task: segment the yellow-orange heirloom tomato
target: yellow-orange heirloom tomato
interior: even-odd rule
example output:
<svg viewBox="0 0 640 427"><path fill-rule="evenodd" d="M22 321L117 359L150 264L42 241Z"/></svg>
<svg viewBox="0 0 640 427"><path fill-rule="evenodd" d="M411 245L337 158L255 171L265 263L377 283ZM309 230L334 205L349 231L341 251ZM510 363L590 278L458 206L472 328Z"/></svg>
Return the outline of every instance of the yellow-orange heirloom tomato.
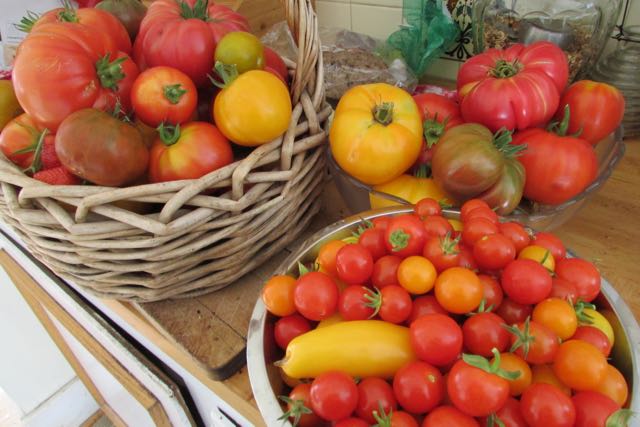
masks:
<svg viewBox="0 0 640 427"><path fill-rule="evenodd" d="M292 113L292 106L288 89L284 83L272 73L261 70L254 70L248 71L238 76L234 75L234 71L225 70L217 64L216 69L223 77L226 86L216 97L214 101L213 115L216 126L226 137L236 144L244 146L258 146L269 142L281 136L288 128Z"/></svg>
<svg viewBox="0 0 640 427"><path fill-rule="evenodd" d="M336 109L330 132L330 143L332 155L340 167L352 176L367 184L374 185L385 183L403 174L417 159L422 146L422 124L419 110L413 98L404 90L385 83L378 83L357 86L347 91L340 100Z"/></svg>
<svg viewBox="0 0 640 427"><path fill-rule="evenodd" d="M416 204L420 200L426 198L431 198L449 204L451 203L444 192L433 179L429 178L403 174L389 182L374 186L374 190L383 193L389 194L407 201L412 204ZM370 192L369 196L371 208L374 209L391 206L396 206L401 204Z"/></svg>

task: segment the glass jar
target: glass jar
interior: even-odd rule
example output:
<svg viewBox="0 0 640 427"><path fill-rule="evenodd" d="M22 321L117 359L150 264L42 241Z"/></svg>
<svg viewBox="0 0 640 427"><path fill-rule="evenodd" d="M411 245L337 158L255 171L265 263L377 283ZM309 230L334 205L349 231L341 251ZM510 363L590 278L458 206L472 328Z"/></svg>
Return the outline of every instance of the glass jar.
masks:
<svg viewBox="0 0 640 427"><path fill-rule="evenodd" d="M473 20L472 27L475 52L478 53L490 48L502 49L516 43L528 44L542 40L551 41L566 52L569 64L571 81L587 73L600 55L605 44L612 32L621 8L621 0L475 0L473 7Z"/></svg>

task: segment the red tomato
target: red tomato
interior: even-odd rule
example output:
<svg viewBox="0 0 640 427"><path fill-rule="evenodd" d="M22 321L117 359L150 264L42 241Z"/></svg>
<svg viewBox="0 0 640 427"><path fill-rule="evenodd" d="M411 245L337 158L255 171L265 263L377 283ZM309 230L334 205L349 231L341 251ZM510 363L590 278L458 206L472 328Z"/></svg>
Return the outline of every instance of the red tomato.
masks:
<svg viewBox="0 0 640 427"><path fill-rule="evenodd" d="M500 305L496 311L499 316L504 319L506 324L511 325L517 323L524 322L528 316L532 315L533 308L531 305L525 304L520 304L509 298L505 298Z"/></svg>
<svg viewBox="0 0 640 427"><path fill-rule="evenodd" d="M370 427L370 423L367 422L360 418L351 417L335 422L332 427Z"/></svg>
<svg viewBox="0 0 640 427"><path fill-rule="evenodd" d="M492 349L495 348L500 352L504 351L510 343L510 334L504 327L504 320L494 313L486 312L473 315L463 322L462 330L465 348L472 353L486 357L492 357Z"/></svg>
<svg viewBox="0 0 640 427"><path fill-rule="evenodd" d="M341 317L345 320L364 320L374 316L374 309L368 305L371 302L365 297L371 293L371 289L358 285L352 285L347 287L340 293L338 307Z"/></svg>
<svg viewBox="0 0 640 427"><path fill-rule="evenodd" d="M566 250L563 243L558 237L553 234L546 232L537 232L533 237L531 243L535 245L540 246L549 250L555 261L557 262L566 256Z"/></svg>
<svg viewBox="0 0 640 427"><path fill-rule="evenodd" d="M294 314L280 318L276 321L274 329L275 339L277 345L284 350L285 350L290 341L296 337L312 329L308 320L298 314Z"/></svg>
<svg viewBox="0 0 640 427"><path fill-rule="evenodd" d="M575 423L575 427L604 427L609 416L618 410L620 406L610 398L600 393L592 391L582 391L575 394L571 399L575 408L576 416Z"/></svg>
<svg viewBox="0 0 640 427"><path fill-rule="evenodd" d="M384 231L386 231L393 217L389 216L383 216L381 217L377 217L371 220L371 221L374 226L374 228L379 228L383 230Z"/></svg>
<svg viewBox="0 0 640 427"><path fill-rule="evenodd" d="M380 289L386 286L393 285L399 285L397 278L397 270L403 258L393 255L387 255L378 259L374 264L371 280L373 286Z"/></svg>
<svg viewBox="0 0 640 427"><path fill-rule="evenodd" d="M273 73L280 77L286 85L288 79L288 69L285 63L278 53L273 50L267 46L263 46L264 51L265 63L265 70Z"/></svg>
<svg viewBox="0 0 640 427"><path fill-rule="evenodd" d="M319 321L329 317L336 311L338 303L339 293L337 285L331 277L326 274L319 272L310 272L298 278L294 294L294 300L296 308L300 314L310 320Z"/></svg>
<svg viewBox="0 0 640 427"><path fill-rule="evenodd" d="M424 219L423 224L426 231L427 236L432 236L443 237L454 232L453 228L451 224L444 217L437 215L429 216Z"/></svg>
<svg viewBox="0 0 640 427"><path fill-rule="evenodd" d="M485 208L487 209L491 209L487 202L481 199L472 199L468 200L462 204L461 209L461 220L466 223L468 219L467 215L473 210L479 207Z"/></svg>
<svg viewBox="0 0 640 427"><path fill-rule="evenodd" d="M570 397L566 395L559 389L552 385L544 383L535 383L525 390L521 398L521 411L524 418L530 427L570 427L574 426L576 415L575 409Z"/></svg>
<svg viewBox="0 0 640 427"><path fill-rule="evenodd" d="M349 244L339 249L336 255L336 268L339 279L350 285L359 285L368 281L373 271L373 259L371 254L363 245L357 244Z"/></svg>
<svg viewBox="0 0 640 427"><path fill-rule="evenodd" d="M580 132L580 137L595 145L616 129L620 124L623 118L625 109L625 100L621 92L616 88L608 84L589 80L581 80L570 85L561 98L556 118L561 119L564 114L565 106L569 107L570 114L569 125L567 129L567 134L574 134Z"/></svg>
<svg viewBox="0 0 640 427"><path fill-rule="evenodd" d="M433 146L445 130L463 123L458 104L452 100L441 95L430 93L423 93L413 96L421 115L421 119L424 124L424 131L428 148Z"/></svg>
<svg viewBox="0 0 640 427"><path fill-rule="evenodd" d="M393 390L398 403L409 413L418 414L427 412L436 407L443 400L445 384L441 374L439 370L430 364L420 361L410 362L399 369L396 373L393 380Z"/></svg>
<svg viewBox="0 0 640 427"><path fill-rule="evenodd" d="M418 201L414 207L414 211L417 216L422 220L429 216L440 215L442 214L442 210L440 205L438 201L434 199L430 198L425 198Z"/></svg>
<svg viewBox="0 0 640 427"><path fill-rule="evenodd" d="M494 132L504 127L510 130L515 129L520 130L546 124L555 112L559 104L560 96L568 80L568 66L564 52L553 43L541 41L527 46L515 44L504 50L490 49L473 57L462 65L458 73L457 83L458 93L461 99L461 112L465 122L481 123Z"/></svg>
<svg viewBox="0 0 640 427"><path fill-rule="evenodd" d="M457 408L468 415L478 417L483 416L487 416L503 407L509 396L509 384L507 380L495 374L486 371L471 365L463 360L459 360L454 364L449 373L447 380L447 388L448 396Z"/></svg>
<svg viewBox="0 0 640 427"><path fill-rule="evenodd" d="M498 215L495 211L489 208L481 207L477 207L477 208L470 210L465 217L465 223L475 218L484 218L488 220L497 225L499 224Z"/></svg>
<svg viewBox="0 0 640 427"><path fill-rule="evenodd" d="M578 297L577 288L575 284L565 279L557 277L553 277L552 282L552 289L549 297L554 297L564 299L570 301L576 302Z"/></svg>
<svg viewBox="0 0 640 427"><path fill-rule="evenodd" d="M535 127L514 135L513 145L526 144L526 148L518 158L526 170L526 178L523 196L533 201L545 204L555 205L563 203L578 195L595 179L598 169L598 162L595 152L588 142L579 138L561 135Z"/></svg>
<svg viewBox="0 0 640 427"><path fill-rule="evenodd" d="M287 414L289 415L289 419L293 422L298 415L299 419L297 425L299 427L316 427L322 424L322 421L314 412L308 413L303 412L305 408L311 410L310 394L311 388L311 384L307 383L303 383L294 387L287 399L283 399L287 404Z"/></svg>
<svg viewBox="0 0 640 427"><path fill-rule="evenodd" d="M460 255L460 248L458 244L459 239L452 239L449 233L443 237L437 236L431 236L427 238L423 251L423 256L431 261L437 272L441 272L449 268L454 267L459 265Z"/></svg>
<svg viewBox="0 0 640 427"><path fill-rule="evenodd" d="M134 45L134 59L143 68L165 65L176 68L188 75L198 87L208 82L207 75L213 68L215 47L224 35L232 31L251 31L246 18L224 5L210 2L201 10L195 7L197 0L187 0L180 2L173 0L157 0L151 3L145 16L141 23L139 33Z"/></svg>
<svg viewBox="0 0 640 427"><path fill-rule="evenodd" d="M372 412L376 411L379 415L383 411L388 414L391 411L395 412L397 408L397 404L393 389L390 384L380 378L373 377L362 379L358 385L358 393L359 397L358 404L355 411L358 417L368 422L368 425L377 423Z"/></svg>
<svg viewBox="0 0 640 427"><path fill-rule="evenodd" d="M499 232L511 240L515 247L517 253L525 247L529 245L531 241L531 239L529 235L522 225L516 222L507 222L498 224Z"/></svg>
<svg viewBox="0 0 640 427"><path fill-rule="evenodd" d="M413 300L412 308L412 312L407 320L407 324L411 324L417 319L425 315L438 313L440 314L447 315L447 311L438 303L436 298L432 295L423 295Z"/></svg>
<svg viewBox="0 0 640 427"><path fill-rule="evenodd" d="M510 328L512 333L511 340L511 348L516 348L515 353L516 354L531 364L542 364L551 363L557 355L559 347L559 340L556 334L549 328L528 319L525 322L516 324Z"/></svg>
<svg viewBox="0 0 640 427"><path fill-rule="evenodd" d="M353 378L343 372L337 371L330 371L319 375L312 381L310 392L310 401L312 410L319 416L325 420L334 421L349 417L355 410L358 404L358 388Z"/></svg>
<svg viewBox="0 0 640 427"><path fill-rule="evenodd" d="M502 288L496 279L488 275L480 274L478 277L483 286L483 298L485 302L485 307L491 307L494 312L497 309L501 306L503 299L503 293ZM524 320L525 316L522 320Z"/></svg>
<svg viewBox="0 0 640 427"><path fill-rule="evenodd" d="M453 406L439 406L439 407L430 412L424 419L421 427L480 427L480 424L472 417L465 414Z"/></svg>
<svg viewBox="0 0 640 427"><path fill-rule="evenodd" d="M386 255L385 235L384 231L378 228L370 228L363 231L360 235L358 239L358 243L368 250L372 257L374 262L375 261Z"/></svg>
<svg viewBox="0 0 640 427"><path fill-rule="evenodd" d="M486 270L499 270L515 259L516 253L515 247L510 239L501 234L494 234L485 236L476 241L473 249L474 257L479 267Z"/></svg>
<svg viewBox="0 0 640 427"><path fill-rule="evenodd" d="M174 125L190 121L197 105L197 90L190 78L182 72L170 67L160 66L148 69L142 72L134 82L131 92L131 102L136 115L143 123L155 128L162 123Z"/></svg>
<svg viewBox="0 0 640 427"><path fill-rule="evenodd" d="M605 357L609 357L612 347L611 343L605 333L599 329L595 327L591 326L579 326L576 330L574 334L571 339L581 340L589 343L600 350Z"/></svg>
<svg viewBox="0 0 640 427"><path fill-rule="evenodd" d="M388 252L403 258L413 255L421 255L423 250L427 234L422 222L418 217L412 214L403 214L392 218L385 233L385 242Z"/></svg>
<svg viewBox="0 0 640 427"><path fill-rule="evenodd" d="M177 125L173 131L160 132L160 137L154 141L150 152L149 169L149 181L154 182L162 182L186 179L196 179L233 162L233 153L229 142L214 125L204 122L191 122L181 127Z"/></svg>
<svg viewBox="0 0 640 427"><path fill-rule="evenodd" d="M552 286L552 278L548 271L539 263L528 259L517 259L508 264L504 269L502 273L501 280L504 292L508 297L521 304L536 304L549 296Z"/></svg>
<svg viewBox="0 0 640 427"><path fill-rule="evenodd" d="M465 245L459 245L460 249L459 260L458 266L461 267L466 268L470 270L476 270L477 266L476 262L474 258L472 249Z"/></svg>
<svg viewBox="0 0 640 427"><path fill-rule="evenodd" d="M418 423L414 417L410 414L406 412L402 411L395 411L385 418L389 418L389 424L382 424L378 423L377 425L387 425L390 427L419 427Z"/></svg>
<svg viewBox="0 0 640 427"><path fill-rule="evenodd" d="M583 259L575 258L566 258L559 261L556 265L555 272L558 277L571 282L576 286L577 297L586 302L591 302L597 297L600 291L601 283L601 278L599 272L593 264Z"/></svg>
<svg viewBox="0 0 640 427"><path fill-rule="evenodd" d="M410 294L403 288L399 286L391 285L385 287L380 290L380 302L378 314L382 320L392 323L399 324L405 321L411 313L412 307L412 302Z"/></svg>
<svg viewBox="0 0 640 427"><path fill-rule="evenodd" d="M45 128L40 127L28 114L24 113L8 122L0 134L0 148L5 156L15 164L21 168L26 169L32 166L36 146ZM33 148L33 150L25 153L16 153L29 148Z"/></svg>
<svg viewBox="0 0 640 427"><path fill-rule="evenodd" d="M503 423L504 427L528 427L526 422L523 417L520 408L520 402L513 397L509 397L503 407L495 413L495 418L499 419ZM492 421L491 416L481 419L481 423L483 426L492 427L500 425L496 421Z"/></svg>
<svg viewBox="0 0 640 427"><path fill-rule="evenodd" d="M466 246L472 247L480 239L485 236L498 233L499 231L497 226L493 223L485 218L480 218L473 220L471 220L465 223L462 233L462 240Z"/></svg>
<svg viewBox="0 0 640 427"><path fill-rule="evenodd" d="M448 315L435 313L436 314L427 314L416 319L410 326L410 338L412 347L419 358L424 361L433 365L440 366L445 366L457 359L461 352L463 344L463 332L459 325Z"/></svg>

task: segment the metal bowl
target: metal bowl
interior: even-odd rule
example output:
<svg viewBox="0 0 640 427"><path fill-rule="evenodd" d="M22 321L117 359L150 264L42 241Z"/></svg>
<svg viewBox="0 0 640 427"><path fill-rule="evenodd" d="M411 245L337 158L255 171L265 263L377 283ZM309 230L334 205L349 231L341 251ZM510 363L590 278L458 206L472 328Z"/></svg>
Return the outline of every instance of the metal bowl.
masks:
<svg viewBox="0 0 640 427"><path fill-rule="evenodd" d="M583 191L571 199L559 205L547 205L536 203L531 203L523 199L516 210L506 217L510 220L517 221L539 231L545 231L557 228L577 213L587 199L601 188L624 155L625 147L623 140L623 131L621 127L595 146L595 150L598 161L598 169L596 179ZM400 205L409 205L408 201L393 196L389 194L376 191L369 186L350 176L336 164L328 148L327 153L329 167L337 187L348 208L353 214L371 209L369 194L373 193L377 196L390 200Z"/></svg>
<svg viewBox="0 0 640 427"><path fill-rule="evenodd" d="M257 300L249 325L247 351L248 372L254 397L266 424L270 426L282 425L282 421L277 420L284 414L276 396L286 393L286 386L281 378L277 368L272 364L283 356L283 352L276 345L273 336L273 328L276 318L267 312L261 299ZM640 328L631 311L610 283L603 278L601 293L595 302L599 309L608 319L614 328L616 339L611 355L612 362L624 375L629 385L630 395L630 409L640 413ZM393 207L364 213L341 220L317 232L303 243L298 250L290 255L274 274L296 274L298 261L306 262L314 260L320 248L326 241L343 238L351 235L361 221L382 216L411 212L411 209ZM458 213L446 210L445 215L450 218L458 218Z"/></svg>

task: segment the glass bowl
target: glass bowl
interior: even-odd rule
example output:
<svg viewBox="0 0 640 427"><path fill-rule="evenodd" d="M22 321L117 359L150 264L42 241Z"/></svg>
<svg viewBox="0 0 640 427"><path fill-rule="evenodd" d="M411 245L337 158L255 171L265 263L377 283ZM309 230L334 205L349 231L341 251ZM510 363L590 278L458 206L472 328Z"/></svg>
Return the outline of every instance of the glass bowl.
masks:
<svg viewBox="0 0 640 427"><path fill-rule="evenodd" d="M284 357L284 352L278 348L275 342L273 330L276 317L267 312L261 298L258 298L250 320L247 343L247 366L253 395L266 425L271 426L292 425L279 419L284 414L277 397L287 393L287 389L274 363ZM633 314L620 296L609 282L602 277L601 292L594 302L611 323L615 333L616 339L610 357L612 362L623 374L629 386L629 408L636 412L640 411L640 328ZM391 207L362 213L339 221L319 231L302 243L299 248L286 259L273 274L297 274L299 261L305 263L314 261L321 246L329 240L340 239L350 236L364 220L369 220L379 217L411 212L410 208ZM446 210L445 216L458 219L458 213Z"/></svg>
<svg viewBox="0 0 640 427"><path fill-rule="evenodd" d="M515 211L504 218L508 220L517 221L539 231L545 231L552 230L560 226L577 213L587 199L597 191L606 181L625 153L625 145L623 141L623 131L621 127L596 145L595 149L598 161L598 170L596 179L582 192L571 199L559 205L546 205L523 200ZM369 194L371 193L394 202L399 205L410 205L408 201L388 194L379 192L347 174L334 160L329 149L327 149L328 165L335 183L347 207L352 214L370 210Z"/></svg>

